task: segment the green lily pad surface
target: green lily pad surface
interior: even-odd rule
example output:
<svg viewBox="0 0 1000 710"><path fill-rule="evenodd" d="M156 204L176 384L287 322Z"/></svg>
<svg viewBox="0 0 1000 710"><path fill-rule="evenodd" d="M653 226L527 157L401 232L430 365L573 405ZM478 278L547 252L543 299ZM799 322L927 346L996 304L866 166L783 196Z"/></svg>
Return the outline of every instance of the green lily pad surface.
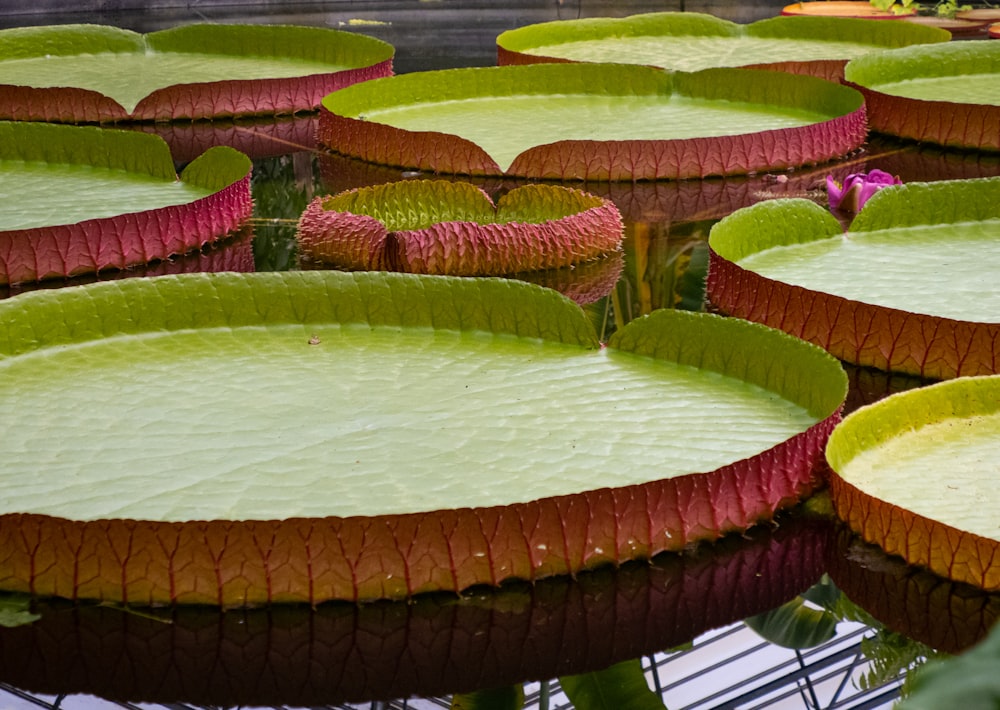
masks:
<svg viewBox="0 0 1000 710"><path fill-rule="evenodd" d="M1000 179L982 179L896 186L881 191L868 202L845 234L832 214L808 200L776 200L741 210L718 224L711 234L712 264L708 285L709 298L724 311L773 325L824 347L842 359L859 364L939 378L997 372L1000 299L994 284L1000 261Z"/></svg>
<svg viewBox="0 0 1000 710"><path fill-rule="evenodd" d="M124 120L163 120L258 114L270 115L315 110L322 95L353 82L391 74L392 47L374 38L336 30L287 26L217 25L189 25L144 35L98 24L17 28L0 31L0 118L69 122L102 122Z"/></svg>
<svg viewBox="0 0 1000 710"><path fill-rule="evenodd" d="M1000 547L1000 530L994 513L997 504L996 481L1000 471L1000 376L959 379L895 395L846 417L829 441L827 457L835 474L830 493L839 515L868 541L940 575L995 591L1000 588L1000 571L994 562Z"/></svg>
<svg viewBox="0 0 1000 710"><path fill-rule="evenodd" d="M743 173L828 160L858 147L867 133L861 96L854 90L810 77L732 69L673 74L645 66L540 64L413 73L356 85L329 95L323 101L318 132L320 142L341 153L373 162L442 172L570 179L648 179L697 177Z"/></svg>
<svg viewBox="0 0 1000 710"><path fill-rule="evenodd" d="M949 146L1000 151L1000 44L988 42L955 42L936 46L911 47L869 55L850 61L845 69L845 77L865 94L872 129L887 134Z"/></svg>
<svg viewBox="0 0 1000 710"><path fill-rule="evenodd" d="M618 62L657 66L672 70L693 71L715 67L775 66L832 79L842 78L845 62L872 51L923 43L944 42L951 38L947 31L907 23L875 23L857 19L808 17L778 17L743 25L700 13L665 12L637 15L624 18L591 18L540 23L506 31L497 37L498 59L502 65L544 61Z"/></svg>
<svg viewBox="0 0 1000 710"><path fill-rule="evenodd" d="M389 183L314 199L300 219L296 236L303 253L316 260L349 269L388 269L413 273L464 275L494 275L562 268L618 252L624 234L621 216L612 202L583 191L554 185L524 185L507 192L495 204L483 190L469 183L423 180Z"/></svg>
<svg viewBox="0 0 1000 710"><path fill-rule="evenodd" d="M0 519L0 588L73 597L117 598L124 601L243 603L387 597L560 573L651 554L750 526L816 486L813 465L844 398L847 378L824 351L759 325L674 311L633 323L600 350L592 326L577 305L551 291L515 281L336 272L251 274L197 275L113 282L78 289L26 294L0 306L1 402L22 414L6 426L0 439L5 497ZM144 551L111 569L104 548L126 544ZM66 536L82 535L95 553L74 551ZM79 558L42 569L41 558Z"/></svg>
<svg viewBox="0 0 1000 710"><path fill-rule="evenodd" d="M213 147L189 164L178 178L168 146L157 136L136 132L21 122L0 122L0 255L0 283L15 283L91 273L107 268L123 268L190 251L222 237L238 227L252 212L249 179L251 165L247 156L225 147Z"/></svg>

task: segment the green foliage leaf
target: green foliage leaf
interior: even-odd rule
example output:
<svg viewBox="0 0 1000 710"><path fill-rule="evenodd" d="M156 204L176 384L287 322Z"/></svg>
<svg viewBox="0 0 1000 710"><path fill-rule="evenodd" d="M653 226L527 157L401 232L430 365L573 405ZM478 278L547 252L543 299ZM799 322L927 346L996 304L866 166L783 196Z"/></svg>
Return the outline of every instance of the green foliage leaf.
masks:
<svg viewBox="0 0 1000 710"><path fill-rule="evenodd" d="M561 677L559 681L562 688L577 710L665 710L665 706L660 698L649 687L642 669L640 660L635 659L616 664L603 670L579 675Z"/></svg>
<svg viewBox="0 0 1000 710"><path fill-rule="evenodd" d="M765 639L776 645L786 648L803 650L817 646L835 637L837 620L835 616L828 611L810 606L805 598L800 596L773 610L756 615L745 620L746 625Z"/></svg>
<svg viewBox="0 0 1000 710"><path fill-rule="evenodd" d="M519 710L524 707L525 696L523 686L518 685L504 687L478 690L473 692L453 695L451 706L451 710Z"/></svg>
<svg viewBox="0 0 1000 710"><path fill-rule="evenodd" d="M994 627L985 640L971 650L953 659L936 661L923 667L912 683L910 696L898 705L899 710L939 710L943 708L962 708L966 710L994 710L1000 706L1000 674L996 671L1000 665L1000 627Z"/></svg>
<svg viewBox="0 0 1000 710"><path fill-rule="evenodd" d="M28 624L38 620L41 616L31 612L31 600L29 596L18 594L0 593L0 626L11 628Z"/></svg>

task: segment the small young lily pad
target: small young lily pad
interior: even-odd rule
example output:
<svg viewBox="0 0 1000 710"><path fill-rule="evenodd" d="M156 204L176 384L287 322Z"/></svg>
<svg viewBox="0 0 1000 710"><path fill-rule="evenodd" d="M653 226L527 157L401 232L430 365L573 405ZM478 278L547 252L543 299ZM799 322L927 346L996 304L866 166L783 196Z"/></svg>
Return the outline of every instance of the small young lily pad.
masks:
<svg viewBox="0 0 1000 710"><path fill-rule="evenodd" d="M648 66L609 64L538 64L419 72L366 82L332 93L322 101L317 140L337 152L371 162L441 173L522 177L538 179L623 180L679 179L782 169L835 159L859 147L867 134L863 101L856 90L812 77L743 69L712 69L691 73L672 73Z"/></svg>
<svg viewBox="0 0 1000 710"><path fill-rule="evenodd" d="M280 115L315 110L324 94L356 82L392 75L393 47L377 39L332 29L274 25L191 24L144 35L118 28L98 25L40 26L0 30L0 118L68 123L106 123L124 121L157 121L254 115Z"/></svg>
<svg viewBox="0 0 1000 710"><path fill-rule="evenodd" d="M826 455L832 469L830 495L838 515L865 540L941 576L994 592L1000 590L1000 569L995 562L1000 551L1000 531L994 514L997 506L996 482L1000 469L1000 375L956 379L897 394L848 415L830 438Z"/></svg>
<svg viewBox="0 0 1000 710"><path fill-rule="evenodd" d="M822 17L777 17L743 25L704 14L689 12L662 12L636 15L624 18L594 18L555 21L526 26L504 32L497 39L498 61L501 65L564 61L615 62L656 66L677 71L694 71L715 67L759 67L812 75L831 80L841 80L846 61L873 51L924 43L946 42L952 37L947 31L906 23L875 23L857 19Z"/></svg>
<svg viewBox="0 0 1000 710"><path fill-rule="evenodd" d="M1000 294L994 286L1000 263L1000 178L892 185L876 192L845 232L829 211L806 199L774 200L737 211L714 226L710 238L711 257L707 291L709 300L724 312L768 324L819 345L847 362L936 379L997 373L1000 368Z"/></svg>
<svg viewBox="0 0 1000 710"><path fill-rule="evenodd" d="M747 529L816 489L824 444L846 397L846 377L839 363L819 348L760 325L708 314L663 310L627 324L602 348L584 310L553 291L513 280L327 271L168 276L25 294L0 305L0 404L20 415L6 423L0 442L4 496L0 515L0 589L76 599L101 599L133 604L208 603L222 606L392 598L564 574L653 555Z"/></svg>
<svg viewBox="0 0 1000 710"><path fill-rule="evenodd" d="M27 122L0 122L0 190L6 198L0 202L0 285L96 273L104 269L120 269L190 252L229 234L250 216L252 209L250 189L250 159L228 147L215 146L187 165L178 178L168 146L157 136L139 132Z"/></svg>
<svg viewBox="0 0 1000 710"><path fill-rule="evenodd" d="M398 182L349 191L332 197L316 197L299 220L297 236L302 251L313 259L347 269L393 270L414 273L474 276L512 274L517 272L559 268L607 255L619 249L624 231L620 214L611 202L579 190L551 185L525 185L507 193L495 204L483 190L469 183L423 180Z"/></svg>
<svg viewBox="0 0 1000 710"><path fill-rule="evenodd" d="M963 41L930 46L916 46L875 53L851 60L845 68L845 77L864 94L872 130L908 139L953 147L998 151L1000 145L1000 43Z"/></svg>

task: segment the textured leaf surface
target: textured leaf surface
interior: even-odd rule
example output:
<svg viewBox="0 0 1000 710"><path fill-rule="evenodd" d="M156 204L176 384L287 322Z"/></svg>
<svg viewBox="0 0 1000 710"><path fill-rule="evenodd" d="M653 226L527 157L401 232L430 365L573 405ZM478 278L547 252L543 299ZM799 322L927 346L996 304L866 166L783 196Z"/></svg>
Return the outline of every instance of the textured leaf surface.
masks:
<svg viewBox="0 0 1000 710"><path fill-rule="evenodd" d="M725 69L674 75L650 67L595 64L575 66L543 64L413 73L349 87L324 98L318 133L319 140L337 151L369 161L445 172L581 179L656 179L744 173L763 168L788 167L832 158L859 146L865 135L863 102L854 90L804 76ZM505 130L496 130L499 119Z"/></svg>
<svg viewBox="0 0 1000 710"><path fill-rule="evenodd" d="M776 606L807 589L823 572L827 527L784 515L779 526L762 526L699 548L697 554L661 555L649 561L466 594L427 595L396 603L263 606L257 609L223 611L203 606L172 607L144 615L110 605L74 604L42 599L34 603L42 618L33 624L0 630L0 681L27 690L49 694L89 693L111 701L181 703L230 707L253 705L310 707L414 696L434 696L582 673L686 643L700 634Z"/></svg>
<svg viewBox="0 0 1000 710"><path fill-rule="evenodd" d="M946 145L1000 151L1000 92L996 78L1000 68L1000 47L988 42L957 42L935 46L913 47L870 55L852 60L845 69L846 80L858 86L865 95L872 129L887 134Z"/></svg>
<svg viewBox="0 0 1000 710"><path fill-rule="evenodd" d="M516 282L308 271L295 274L193 276L102 284L81 290L27 294L3 305L4 400L28 413L5 430L7 507L0 519L0 585L63 596L235 604L263 601L390 597L517 578L531 579L673 549L763 520L816 486L815 459L843 401L846 379L836 362L818 349L756 325L670 311L619 331L609 348L601 350L582 310L553 292ZM650 430L700 433L649 438Z"/></svg>
<svg viewBox="0 0 1000 710"><path fill-rule="evenodd" d="M851 525L866 540L942 576L994 591L1000 588L1000 573L996 564L1000 535L992 510L996 504L995 481L1000 471L1000 376L958 379L899 394L850 414L831 438L826 454L834 473L830 492L839 516Z"/></svg>
<svg viewBox="0 0 1000 710"><path fill-rule="evenodd" d="M355 81L391 74L392 47L379 40L336 30L300 27L208 24L185 26L143 35L116 28L96 25L47 26L9 29L0 32L0 69L6 97L0 101L0 114L7 118L85 122L133 118L141 120L291 112L315 109L323 94Z"/></svg>
<svg viewBox="0 0 1000 710"><path fill-rule="evenodd" d="M551 185L525 185L503 195L496 206L485 192L471 184L442 181L403 181L317 198L307 207L298 224L297 237L303 252L312 259L351 269L390 269L404 272L458 275L497 275L564 267L610 254L620 248L623 231L620 213L612 203L582 191Z"/></svg>
<svg viewBox="0 0 1000 710"><path fill-rule="evenodd" d="M0 283L14 283L90 273L106 268L123 268L190 251L231 232L249 216L252 208L249 183L250 161L246 156L226 147L211 148L187 166L178 180L167 144L155 136L136 132L0 121L0 191L6 198L0 202Z"/></svg>
<svg viewBox="0 0 1000 710"><path fill-rule="evenodd" d="M908 23L876 23L844 18L800 18L778 17L744 25L697 13L664 12L636 15L624 18L591 18L541 23L506 31L497 38L498 57L501 64L553 60L630 63L656 66L679 71L694 71L714 67L741 67L777 64L828 78L842 77L843 67L848 60L872 51L921 43L943 42L950 39L949 32Z"/></svg>
<svg viewBox="0 0 1000 710"><path fill-rule="evenodd" d="M990 374L998 371L1000 295L994 287L994 273L1000 265L1000 179L987 179L906 185L883 190L868 203L845 234L831 214L807 200L776 200L736 212L713 228L710 243L713 252L708 287L709 298L724 311L781 328L820 345L848 362L939 378L967 374Z"/></svg>

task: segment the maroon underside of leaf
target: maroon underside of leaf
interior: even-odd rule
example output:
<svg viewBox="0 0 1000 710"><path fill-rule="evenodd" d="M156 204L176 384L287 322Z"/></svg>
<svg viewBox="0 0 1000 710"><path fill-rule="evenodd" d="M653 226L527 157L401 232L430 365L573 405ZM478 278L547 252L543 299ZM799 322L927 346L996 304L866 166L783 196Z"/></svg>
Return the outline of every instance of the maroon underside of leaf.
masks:
<svg viewBox="0 0 1000 710"><path fill-rule="evenodd" d="M829 528L814 521L790 518L777 527L762 527L683 555L662 555L650 562L526 584L517 593L484 591L460 602L454 596L432 595L401 603L339 604L221 611L196 607L176 608L165 614L167 622L105 606L46 605L36 623L0 630L0 681L40 694L89 693L113 701L185 703L227 707L258 705L305 707L416 696L434 696L582 673L686 643L704 632L778 606L811 586L822 575Z"/></svg>
<svg viewBox="0 0 1000 710"><path fill-rule="evenodd" d="M336 115L321 106L316 141L340 153L373 163L441 173L479 175L500 175L504 172L485 151L473 142L451 135L435 132L421 132L407 131L383 124Z"/></svg>
<svg viewBox="0 0 1000 710"><path fill-rule="evenodd" d="M877 132L917 141L933 143L946 146L996 151L1000 150L1000 106L980 104L920 100L888 95L858 85L848 84L861 92L865 99L871 129Z"/></svg>
<svg viewBox="0 0 1000 710"><path fill-rule="evenodd" d="M558 219L535 223L514 222L481 224L465 221L440 222L423 229L388 232L381 222L365 215L326 210L322 196L308 206L299 222L298 238L304 252L313 258L347 269L389 269L410 273L467 276L499 275L564 267L593 259L618 250L623 226L618 211L610 202Z"/></svg>
<svg viewBox="0 0 1000 710"><path fill-rule="evenodd" d="M62 123L114 123L128 121L163 121L257 115L285 115L316 110L325 95L354 83L392 75L392 61L387 60L376 65L330 73L279 79L237 80L176 85L155 91L140 101L131 114L113 99L91 90L76 88L40 88L5 85L0 86L0 119L42 121Z"/></svg>
<svg viewBox="0 0 1000 710"><path fill-rule="evenodd" d="M907 564L899 557L887 555L881 548L864 542L845 526L839 525L832 544L826 569L836 586L850 599L888 628L943 652L954 654L963 652L983 639L1000 617L1000 595L987 593L971 586L958 583Z"/></svg>
<svg viewBox="0 0 1000 710"><path fill-rule="evenodd" d="M0 120L39 121L58 123L113 123L128 120L129 116L126 110L115 101L97 92L85 89L64 87L40 88L12 85L0 85Z"/></svg>
<svg viewBox="0 0 1000 710"><path fill-rule="evenodd" d="M710 251L707 297L714 306L724 313L775 327L821 347L840 359L854 364L935 379L1000 373L1000 324L968 322L913 313L859 302L768 279L735 264Z"/></svg>
<svg viewBox="0 0 1000 710"><path fill-rule="evenodd" d="M837 83L842 83L844 79L844 70L848 60L844 59L824 59L820 60L784 61L746 65L742 68L753 69L762 69L816 77Z"/></svg>
<svg viewBox="0 0 1000 710"><path fill-rule="evenodd" d="M0 232L0 284L10 284L94 273L104 269L121 269L189 252L216 241L238 228L252 213L250 179L248 175L215 193L186 204L57 226L5 231Z"/></svg>
<svg viewBox="0 0 1000 710"><path fill-rule="evenodd" d="M315 146L316 118L313 113L284 119L262 121L258 123L215 121L138 123L127 127L158 135L169 145L172 158L178 163L190 162L212 147L221 145L231 147L253 159L286 156L292 150L313 150Z"/></svg>
<svg viewBox="0 0 1000 710"><path fill-rule="evenodd" d="M317 137L319 142L340 153L376 163L449 174L489 175L562 180L644 180L696 178L744 174L770 170L779 170L828 161L857 149L864 141L868 130L864 105L851 113L807 126L736 135L680 140L643 140L609 141L567 140L530 148L519 155L505 173L478 145L457 136L432 132L413 132L373 122L343 117L321 108Z"/></svg>
<svg viewBox="0 0 1000 710"><path fill-rule="evenodd" d="M573 63L574 60L564 58L525 53L508 49L498 44L497 47L497 66L520 65L543 63Z"/></svg>
<svg viewBox="0 0 1000 710"><path fill-rule="evenodd" d="M496 586L507 580L536 580L683 549L694 542L714 540L727 533L745 530L808 495L820 484L825 442L840 416L839 412L769 450L712 472L495 507L369 517L170 523L113 519L84 522L33 514L0 515L0 589L73 599L97 599L132 604L214 604L226 607L288 602L318 603L330 600L399 599L430 591L460 591L480 584Z"/></svg>
<svg viewBox="0 0 1000 710"><path fill-rule="evenodd" d="M927 569L940 576L990 592L1000 591L1000 545L997 541L964 531L917 514L904 508L870 496L846 481L835 472L830 473L830 493L837 515L866 541L879 546L889 554L901 556L910 563Z"/></svg>

